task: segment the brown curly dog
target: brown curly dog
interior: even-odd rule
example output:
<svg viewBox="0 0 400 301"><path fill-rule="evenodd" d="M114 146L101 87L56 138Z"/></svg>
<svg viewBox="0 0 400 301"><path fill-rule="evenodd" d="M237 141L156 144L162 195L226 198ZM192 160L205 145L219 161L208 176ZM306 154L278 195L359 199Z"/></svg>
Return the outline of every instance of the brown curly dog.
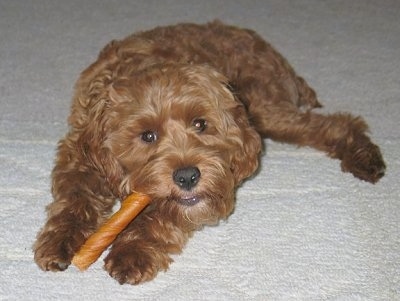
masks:
<svg viewBox="0 0 400 301"><path fill-rule="evenodd" d="M301 146L310 146L327 153L330 157L340 159L343 171L349 171L359 178L374 183L384 175L385 165L378 147L372 143L366 134L367 126L362 118L342 113L327 115L312 112L313 108L320 107L315 93L279 53L253 31L225 25L217 21L204 25L182 24L134 34L120 41L113 41L104 48L96 61L82 73L77 83L69 120L70 130L64 139L60 141L55 167L52 174L52 192L55 200L47 207L48 221L39 234L34 246L35 260L42 270L59 271L68 267L75 252L109 215L117 199L123 199L134 190L150 194L152 202L116 239L105 261L105 267L109 274L121 283L135 284L153 279L160 270L166 270L171 262L170 254L179 253L193 232L205 225L227 218L234 208L235 190L241 182L257 170L264 137Z"/></svg>

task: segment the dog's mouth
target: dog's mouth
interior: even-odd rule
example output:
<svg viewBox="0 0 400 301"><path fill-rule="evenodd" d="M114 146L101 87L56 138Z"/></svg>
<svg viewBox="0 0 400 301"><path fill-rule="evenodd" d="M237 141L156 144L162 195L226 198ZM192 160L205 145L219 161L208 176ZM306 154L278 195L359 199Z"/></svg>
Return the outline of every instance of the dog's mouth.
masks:
<svg viewBox="0 0 400 301"><path fill-rule="evenodd" d="M201 198L198 196L185 196L181 198L177 198L176 201L180 204L186 206L191 206L195 205L200 202Z"/></svg>

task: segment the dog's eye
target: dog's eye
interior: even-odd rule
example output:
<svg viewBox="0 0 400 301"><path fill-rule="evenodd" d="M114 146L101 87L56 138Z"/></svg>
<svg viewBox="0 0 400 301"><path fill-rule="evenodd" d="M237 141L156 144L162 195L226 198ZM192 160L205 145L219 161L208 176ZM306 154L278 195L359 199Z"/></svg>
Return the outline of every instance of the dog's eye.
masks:
<svg viewBox="0 0 400 301"><path fill-rule="evenodd" d="M149 130L142 133L141 136L142 141L146 142L147 143L152 143L156 141L158 137L157 138L157 133L154 131Z"/></svg>
<svg viewBox="0 0 400 301"><path fill-rule="evenodd" d="M196 119L193 121L193 125L197 132L201 133L202 132L207 128L207 121L203 119Z"/></svg>

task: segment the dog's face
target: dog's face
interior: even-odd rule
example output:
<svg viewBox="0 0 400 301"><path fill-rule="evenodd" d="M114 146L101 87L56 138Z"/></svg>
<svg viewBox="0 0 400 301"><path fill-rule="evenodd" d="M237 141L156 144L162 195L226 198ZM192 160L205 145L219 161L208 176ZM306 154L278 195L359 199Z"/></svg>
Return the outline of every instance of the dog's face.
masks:
<svg viewBox="0 0 400 301"><path fill-rule="evenodd" d="M226 86L226 79L211 68L196 66L165 66L149 68L144 71L116 78L109 88L108 108L102 119L104 128L103 147L108 149L113 164L105 167L107 173L111 172L110 178L115 177L111 171L119 164L118 184L122 196L134 190L149 194L152 198L152 203L159 210L174 214L178 218L196 225L214 223L219 219L227 217L233 209L235 187L245 178L249 176L257 169L261 143L260 137L249 124L242 104L238 102Z"/></svg>

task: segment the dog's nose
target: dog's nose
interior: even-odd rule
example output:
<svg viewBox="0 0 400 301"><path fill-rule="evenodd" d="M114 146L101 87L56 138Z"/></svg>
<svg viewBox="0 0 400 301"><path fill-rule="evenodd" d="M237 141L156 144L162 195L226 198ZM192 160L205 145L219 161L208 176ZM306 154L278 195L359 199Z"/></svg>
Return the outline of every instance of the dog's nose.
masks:
<svg viewBox="0 0 400 301"><path fill-rule="evenodd" d="M201 174L198 168L190 166L191 167L186 167L175 170L173 174L173 179L176 184L181 188L188 191L192 189L192 188L196 186L200 179Z"/></svg>

